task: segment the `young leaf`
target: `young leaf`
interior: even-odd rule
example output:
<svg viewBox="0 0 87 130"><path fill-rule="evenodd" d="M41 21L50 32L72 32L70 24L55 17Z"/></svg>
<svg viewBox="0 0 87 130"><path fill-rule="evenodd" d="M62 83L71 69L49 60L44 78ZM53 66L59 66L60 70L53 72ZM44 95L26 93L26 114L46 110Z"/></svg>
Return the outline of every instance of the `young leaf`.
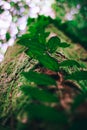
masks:
<svg viewBox="0 0 87 130"><path fill-rule="evenodd" d="M28 113L30 118L33 119L34 119L38 120L36 119L43 120L54 123L66 123L67 122L67 118L65 114L63 112L59 112L53 108L51 107L39 104L29 104L25 109Z"/></svg>
<svg viewBox="0 0 87 130"><path fill-rule="evenodd" d="M7 41L11 38L10 33L7 32L6 35L6 39Z"/></svg>
<svg viewBox="0 0 87 130"><path fill-rule="evenodd" d="M33 37L37 35L38 37L38 34L43 34L44 31L45 33L45 28L47 27L49 23L49 19L48 18L43 16L40 16L36 19L31 20L33 21L29 20L28 19L28 23L29 27L28 30L32 36ZM44 23L44 21L45 21L45 22ZM42 36L43 38L43 35Z"/></svg>
<svg viewBox="0 0 87 130"><path fill-rule="evenodd" d="M51 57L47 54L46 54L42 56L39 56L37 57L40 63L45 67L53 71L56 71L57 72L59 68L58 62L53 58Z"/></svg>
<svg viewBox="0 0 87 130"><path fill-rule="evenodd" d="M35 50L29 50L25 53L27 53L28 56L29 54L29 56L34 58L38 60L43 66L53 71L56 71L57 72L59 68L59 65L57 61L53 58L47 54L40 50L39 51L37 50L33 51Z"/></svg>
<svg viewBox="0 0 87 130"><path fill-rule="evenodd" d="M28 34L24 34L20 37L19 38L17 42L17 44L21 44L21 45L29 47L28 46L28 45L31 41L29 32Z"/></svg>
<svg viewBox="0 0 87 130"><path fill-rule="evenodd" d="M80 65L77 61L73 60L65 60L59 64L61 66L59 67L64 66L74 66L77 65L75 66L80 67Z"/></svg>
<svg viewBox="0 0 87 130"><path fill-rule="evenodd" d="M35 40L33 41L28 45L29 49L29 50L34 51L40 51L45 52L46 51L45 44L43 43L37 43Z"/></svg>
<svg viewBox="0 0 87 130"><path fill-rule="evenodd" d="M45 50L46 52L46 48L44 43L39 43L38 38L37 40L34 38L30 38L30 35L28 34L24 34L26 35L21 36L19 40L18 39L17 43L22 45L28 47L30 50L35 51L35 50L40 51L40 50L44 52Z"/></svg>
<svg viewBox="0 0 87 130"><path fill-rule="evenodd" d="M87 71L78 71L76 72L75 72L65 77L65 79L80 80L87 80Z"/></svg>
<svg viewBox="0 0 87 130"><path fill-rule="evenodd" d="M34 99L38 100L42 102L54 102L58 103L58 97L52 94L45 90L40 89L36 87L28 86L21 86L21 90L23 91L25 95L27 95L31 96L32 99Z"/></svg>
<svg viewBox="0 0 87 130"><path fill-rule="evenodd" d="M65 43L67 42L63 42L59 44L59 47L66 48L70 46L70 44Z"/></svg>
<svg viewBox="0 0 87 130"><path fill-rule="evenodd" d="M32 50L28 49L24 52L30 57L38 60L37 56L39 55L42 56L44 52L42 51L44 50L38 50L40 51L36 50Z"/></svg>
<svg viewBox="0 0 87 130"><path fill-rule="evenodd" d="M22 73L25 77L26 78L31 82L33 82L39 85L56 85L56 83L54 79L53 79L49 76L45 74L34 72L30 70L29 72L24 72Z"/></svg>
<svg viewBox="0 0 87 130"><path fill-rule="evenodd" d="M58 47L60 43L60 39L56 36L51 38L50 38L47 44L47 50L51 53L55 52Z"/></svg>

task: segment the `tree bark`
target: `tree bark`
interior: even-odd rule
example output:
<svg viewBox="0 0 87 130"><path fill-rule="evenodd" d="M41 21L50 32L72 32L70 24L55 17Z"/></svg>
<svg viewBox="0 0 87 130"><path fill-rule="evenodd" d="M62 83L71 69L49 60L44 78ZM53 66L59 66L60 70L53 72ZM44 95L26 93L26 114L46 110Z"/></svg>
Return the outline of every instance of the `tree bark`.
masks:
<svg viewBox="0 0 87 130"><path fill-rule="evenodd" d="M24 53L25 49L25 47L15 44L14 46L8 48L7 52L6 52L4 61L0 64L0 118L4 117L5 115L7 119L8 117L9 119L9 117L12 112L13 111L19 107L17 107L18 103L17 102L20 98L20 86L25 83L26 83L26 80L21 76L21 72L23 71L27 71L36 63Z"/></svg>
<svg viewBox="0 0 87 130"><path fill-rule="evenodd" d="M5 124L9 117L10 119L12 113L13 114L15 110L16 112L17 113L20 109L22 105L26 103L27 97L23 97L20 90L20 86L24 84L28 84L27 83L26 79L21 75L22 70L23 71L27 71L31 68L36 64L36 62L30 58L24 53L26 49L25 47L16 44L13 46L8 48L7 52L6 52L4 61L0 64L0 119L2 119L2 124ZM78 61L78 58L83 58L87 57L87 53L81 46L75 45L71 45L71 47L67 49L63 50L61 48L61 52L62 52L69 58L77 59ZM58 35L62 41L65 41L71 43L71 39L70 39L67 37L61 32L61 34L54 26L52 32L56 32L57 36ZM52 26L51 29L52 31ZM5 117L7 118L4 118ZM6 120L3 120L4 119Z"/></svg>

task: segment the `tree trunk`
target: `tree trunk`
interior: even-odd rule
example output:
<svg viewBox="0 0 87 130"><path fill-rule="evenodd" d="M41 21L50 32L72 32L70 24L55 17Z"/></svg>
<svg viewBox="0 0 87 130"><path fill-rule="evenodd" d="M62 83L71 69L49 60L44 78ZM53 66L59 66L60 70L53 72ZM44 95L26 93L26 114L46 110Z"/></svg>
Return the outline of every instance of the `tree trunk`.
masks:
<svg viewBox="0 0 87 130"><path fill-rule="evenodd" d="M0 115L1 123L4 124L5 124L10 117L12 117L12 115L14 112L15 110L16 114L25 103L27 99L27 97L23 97L20 90L20 86L24 84L28 84L27 83L26 79L21 75L22 70L23 71L27 71L36 64L36 62L27 56L24 52L27 49L24 47L16 44L13 46L8 48L7 52L6 52L4 61L1 63L0 68ZM75 45L71 45L71 47L67 49L63 50L60 51L64 53L64 55L68 56L68 58L78 59L79 58L87 57L87 53L86 52L81 46ZM63 34L62 31L60 34L60 31L54 28L52 32L56 32L62 41L71 42L71 39L70 39ZM51 29L52 31L52 28ZM5 117L7 118L4 118Z"/></svg>
<svg viewBox="0 0 87 130"><path fill-rule="evenodd" d="M19 110L18 106L17 108L18 102L16 101L20 100L20 86L26 82L24 78L21 76L21 72L23 71L27 71L36 63L32 60L24 53L25 49L23 46L17 45L16 44L13 46L8 48L7 52L6 52L4 61L1 63L0 68L0 118L4 117L5 115L6 117L6 121L8 117L9 118L11 114L14 110L18 108Z"/></svg>

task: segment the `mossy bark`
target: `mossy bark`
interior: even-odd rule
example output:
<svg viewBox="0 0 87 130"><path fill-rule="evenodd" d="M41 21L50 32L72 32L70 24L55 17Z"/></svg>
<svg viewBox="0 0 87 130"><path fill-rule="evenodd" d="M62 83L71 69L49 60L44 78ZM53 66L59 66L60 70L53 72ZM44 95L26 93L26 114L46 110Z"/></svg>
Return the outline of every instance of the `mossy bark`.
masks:
<svg viewBox="0 0 87 130"><path fill-rule="evenodd" d="M20 87L22 84L26 84L27 82L21 74L22 71L27 71L36 64L36 61L34 61L30 58L24 53L26 49L25 47L16 44L13 46L8 48L7 52L6 52L4 61L0 64L0 119L2 122L2 124L6 124L5 123L11 115L12 114L15 112L16 113L21 110L20 109L25 103L27 99L27 97L23 98L22 93L21 95ZM58 51L60 51L69 58L76 59L78 60L79 59L87 57L87 53L86 52L81 46L75 45L71 45L71 47L67 49L58 49ZM71 43L71 39L70 39L64 35L61 31L57 30L55 27L50 27L52 32L56 32L56 33L60 38L63 41L67 41L65 42Z"/></svg>
<svg viewBox="0 0 87 130"><path fill-rule="evenodd" d="M4 60L0 65L0 118L4 117L5 115L6 119L9 118L9 117L12 112L13 111L18 108L19 109L17 106L18 104L18 102L17 102L20 97L20 86L26 82L24 78L21 76L21 72L23 71L27 71L36 63L24 53L25 49L23 46L17 45L16 44L12 47L9 47L5 55L5 59Z"/></svg>

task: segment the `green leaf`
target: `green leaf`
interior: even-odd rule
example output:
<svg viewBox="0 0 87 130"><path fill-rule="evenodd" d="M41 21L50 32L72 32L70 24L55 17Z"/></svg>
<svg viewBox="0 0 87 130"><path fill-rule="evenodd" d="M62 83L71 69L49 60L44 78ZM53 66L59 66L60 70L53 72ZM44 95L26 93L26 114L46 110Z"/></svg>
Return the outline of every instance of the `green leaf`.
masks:
<svg viewBox="0 0 87 130"><path fill-rule="evenodd" d="M41 34L42 37L44 37L43 34L45 31L45 30L49 23L49 19L48 18L43 16L39 16L37 19L29 20L28 21L28 26L29 26L28 30L32 36L32 37L37 36L38 38L38 34ZM44 21L45 21L45 22L44 23Z"/></svg>
<svg viewBox="0 0 87 130"><path fill-rule="evenodd" d="M56 83L54 79L53 79L49 76L45 74L34 72L30 70L29 72L22 72L22 73L25 77L26 78L31 82L33 82L39 85L56 85Z"/></svg>
<svg viewBox="0 0 87 130"><path fill-rule="evenodd" d="M66 48L70 46L70 44L65 43L67 42L63 42L59 44L59 47Z"/></svg>
<svg viewBox="0 0 87 130"><path fill-rule="evenodd" d="M31 41L33 42L28 45L29 49L29 50L34 51L42 51L44 53L46 51L45 44L41 43L38 43L34 41L35 42Z"/></svg>
<svg viewBox="0 0 87 130"><path fill-rule="evenodd" d="M22 44L20 45L26 46L30 43L28 42L31 42L30 36L29 32L28 34L24 34L20 37L19 38L17 42L17 44Z"/></svg>
<svg viewBox="0 0 87 130"><path fill-rule="evenodd" d="M44 52L43 50L39 50L39 52L36 48L35 50L30 49L32 50L28 49L25 53L30 57L35 59L39 59L37 58L40 54L41 58Z"/></svg>
<svg viewBox="0 0 87 130"><path fill-rule="evenodd" d="M34 50L40 51L44 51L42 52L46 51L45 43L39 43L38 39L34 38L36 37L32 38L31 38L29 34L26 34L21 37L20 38L17 42L17 43L27 47L32 51L36 51Z"/></svg>
<svg viewBox="0 0 87 130"><path fill-rule="evenodd" d="M6 35L6 39L7 41L11 38L10 33L7 32Z"/></svg>
<svg viewBox="0 0 87 130"><path fill-rule="evenodd" d="M62 42L62 44L60 40L57 36L50 38L47 44L47 49L50 53L54 53L57 49L59 47L65 48L70 46L70 44L65 43L67 42Z"/></svg>
<svg viewBox="0 0 87 130"><path fill-rule="evenodd" d="M29 56L34 58L38 60L43 66L53 71L57 71L56 72L59 70L59 66L57 61L53 58L47 54L45 53L41 50L37 51L39 50L32 51L34 50L29 50L25 53L27 53L28 56L29 54Z"/></svg>
<svg viewBox="0 0 87 130"><path fill-rule="evenodd" d="M80 67L80 65L77 61L73 60L65 60L59 64L61 68L61 66L75 66Z"/></svg>
<svg viewBox="0 0 87 130"><path fill-rule="evenodd" d="M28 86L21 86L21 90L23 91L25 95L29 95L30 96L34 99L38 100L42 102L54 102L58 103L58 97L52 94L48 91L40 89L36 87Z"/></svg>
<svg viewBox="0 0 87 130"><path fill-rule="evenodd" d="M47 68L53 71L57 71L56 72L59 70L59 66L57 61L53 58L48 55L49 54L45 54L41 56L39 55L37 58L42 65Z"/></svg>
<svg viewBox="0 0 87 130"><path fill-rule="evenodd" d="M60 39L56 36L51 38L50 38L47 44L47 50L51 53L55 52L58 47L60 43Z"/></svg>
<svg viewBox="0 0 87 130"><path fill-rule="evenodd" d="M76 72L75 72L65 77L65 79L80 80L87 80L87 71L78 71Z"/></svg>
<svg viewBox="0 0 87 130"><path fill-rule="evenodd" d="M30 118L33 119L34 119L38 120L36 119L43 120L54 123L66 123L67 122L67 118L65 114L63 112L59 112L53 108L51 107L39 104L32 104L28 105L25 109L28 113Z"/></svg>

